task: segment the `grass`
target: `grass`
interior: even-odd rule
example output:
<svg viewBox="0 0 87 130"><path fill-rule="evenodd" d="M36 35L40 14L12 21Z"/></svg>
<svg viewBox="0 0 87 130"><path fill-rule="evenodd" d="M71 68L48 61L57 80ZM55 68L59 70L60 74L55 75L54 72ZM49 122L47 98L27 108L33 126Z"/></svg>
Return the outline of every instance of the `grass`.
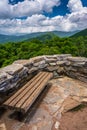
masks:
<svg viewBox="0 0 87 130"><path fill-rule="evenodd" d="M81 110L87 106L86 104L81 104L76 107L70 110L72 112L78 111Z"/></svg>

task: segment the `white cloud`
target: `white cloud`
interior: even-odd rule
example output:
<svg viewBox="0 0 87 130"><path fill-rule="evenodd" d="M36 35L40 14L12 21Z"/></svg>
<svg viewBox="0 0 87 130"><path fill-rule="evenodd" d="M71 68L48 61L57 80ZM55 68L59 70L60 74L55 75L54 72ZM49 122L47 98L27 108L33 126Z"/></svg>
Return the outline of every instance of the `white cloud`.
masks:
<svg viewBox="0 0 87 130"><path fill-rule="evenodd" d="M79 0L69 0L68 6L71 12L71 13L64 16L58 16L60 15L50 18L45 16L41 13L44 11L48 12L52 10L53 7L56 3L57 5L59 4L59 0L48 0L51 2L46 2L46 0L34 0L34 1L31 0L31 3L29 3L29 0L25 0L25 1L17 4L13 6L8 4L8 0L3 0L8 7L8 9L6 9L7 13L10 9L11 11L8 16L9 16L7 19L3 19L3 16L0 20L0 32L6 34L18 34L23 33L23 34L35 32L54 31L52 30L63 31L70 31L81 30L85 28L87 28L87 7L83 7L81 1ZM12 18L14 19L9 19L9 17L12 17L12 14L14 14L14 16L22 16L26 14L28 16L27 19L18 19ZM2 2L0 1L0 13L2 10L2 12L5 16L5 12L1 9L2 6L1 5ZM30 6L28 5L26 6L27 1L30 5ZM34 6L31 8L32 3ZM36 2L37 4L33 4L34 3ZM14 11L16 13L13 13ZM78 4L78 8L77 6ZM18 8L19 6L19 10ZM29 6L30 8L28 8ZM1 18L1 14L0 16Z"/></svg>
<svg viewBox="0 0 87 130"><path fill-rule="evenodd" d="M8 0L2 0L4 1L0 1L0 18L5 18L10 17L10 11L11 9L8 3Z"/></svg>
<svg viewBox="0 0 87 130"><path fill-rule="evenodd" d="M53 18L50 18L43 15L31 15L33 16L26 18L28 19L23 20L19 19L11 19L13 20L7 19L6 20L4 19L0 20L0 29L2 33L4 33L8 32L10 34L26 33L25 34L27 33L36 32L38 32L51 31L56 30L63 31L67 31L74 30L76 26L76 24L70 21L70 20L69 16L65 17L61 16L57 16Z"/></svg>
<svg viewBox="0 0 87 130"><path fill-rule="evenodd" d="M12 18L17 17L30 16L34 14L39 14L45 12L43 11L47 12L51 12L54 6L59 6L60 4L60 0L47 0L49 1L45 0L25 0L22 2L18 2L18 4L13 5L9 4L8 0L4 0L0 1L0 18Z"/></svg>
<svg viewBox="0 0 87 130"><path fill-rule="evenodd" d="M68 5L67 5L71 12L72 13L67 16L67 17L70 22L76 25L75 28L75 30L81 30L85 28L87 28L87 7L83 7L81 0L69 0Z"/></svg>
<svg viewBox="0 0 87 130"><path fill-rule="evenodd" d="M55 6L59 6L60 4L60 0L37 0L39 3L42 10L47 12L51 12L53 7Z"/></svg>
<svg viewBox="0 0 87 130"><path fill-rule="evenodd" d="M81 0L69 0L67 7L69 8L71 12L81 11L83 8Z"/></svg>

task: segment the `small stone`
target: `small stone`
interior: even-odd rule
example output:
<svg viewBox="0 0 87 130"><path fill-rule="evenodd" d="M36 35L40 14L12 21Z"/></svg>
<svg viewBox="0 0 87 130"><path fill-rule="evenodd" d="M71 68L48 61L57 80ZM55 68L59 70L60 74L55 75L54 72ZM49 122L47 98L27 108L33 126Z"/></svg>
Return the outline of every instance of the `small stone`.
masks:
<svg viewBox="0 0 87 130"><path fill-rule="evenodd" d="M50 66L56 66L56 62L54 63L49 63Z"/></svg>
<svg viewBox="0 0 87 130"><path fill-rule="evenodd" d="M57 120L55 124L55 129L58 129L60 124Z"/></svg>
<svg viewBox="0 0 87 130"><path fill-rule="evenodd" d="M37 126L33 126L32 129L33 130L37 130Z"/></svg>
<svg viewBox="0 0 87 130"><path fill-rule="evenodd" d="M61 66L59 65L64 65L66 61L59 61L58 60L57 65Z"/></svg>
<svg viewBox="0 0 87 130"><path fill-rule="evenodd" d="M0 124L0 130L6 130L6 127L4 123L2 124Z"/></svg>

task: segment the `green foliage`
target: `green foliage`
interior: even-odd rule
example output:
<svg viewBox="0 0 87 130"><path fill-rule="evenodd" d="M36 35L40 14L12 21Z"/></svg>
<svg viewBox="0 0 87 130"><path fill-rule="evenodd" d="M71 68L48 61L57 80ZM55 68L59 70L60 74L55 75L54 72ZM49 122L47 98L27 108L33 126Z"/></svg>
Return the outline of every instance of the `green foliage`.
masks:
<svg viewBox="0 0 87 130"><path fill-rule="evenodd" d="M74 37L85 36L87 37L87 29L85 29L77 33L70 37Z"/></svg>
<svg viewBox="0 0 87 130"><path fill-rule="evenodd" d="M81 104L79 105L74 108L68 111L74 112L79 111L80 111L86 107L87 107L87 105L85 104Z"/></svg>
<svg viewBox="0 0 87 130"><path fill-rule="evenodd" d="M73 55L74 56L83 56L87 57L87 36L84 37L82 36L76 38L72 37L74 38L61 38L54 35L50 37L47 35L46 37L37 39L36 38L31 40L32 41L27 41L15 43L12 43L0 44L0 67L2 67L12 63L14 61L20 59L29 59L29 58L41 55L48 55L46 54L50 55L55 54L69 53Z"/></svg>

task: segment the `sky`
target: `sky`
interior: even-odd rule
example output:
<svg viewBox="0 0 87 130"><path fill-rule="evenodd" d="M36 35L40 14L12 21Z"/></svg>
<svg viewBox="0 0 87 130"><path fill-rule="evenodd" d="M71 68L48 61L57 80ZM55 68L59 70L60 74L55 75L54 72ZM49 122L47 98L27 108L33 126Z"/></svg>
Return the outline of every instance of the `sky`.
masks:
<svg viewBox="0 0 87 130"><path fill-rule="evenodd" d="M14 35L18 35L32 33L36 32L55 31L67 31L65 32L71 31L82 30L86 28L87 28L87 0L0 0L0 34Z"/></svg>

